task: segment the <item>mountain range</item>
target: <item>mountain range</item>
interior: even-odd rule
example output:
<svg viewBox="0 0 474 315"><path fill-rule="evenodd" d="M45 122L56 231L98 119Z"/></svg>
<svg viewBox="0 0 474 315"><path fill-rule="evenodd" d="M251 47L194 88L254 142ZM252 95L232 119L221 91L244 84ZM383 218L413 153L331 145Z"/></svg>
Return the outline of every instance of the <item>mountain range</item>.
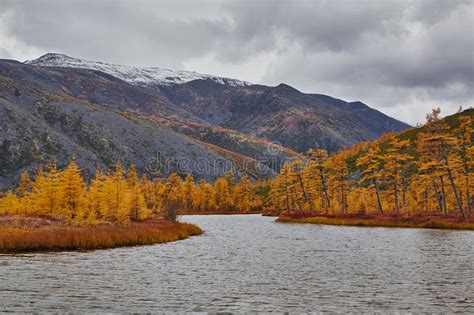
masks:
<svg viewBox="0 0 474 315"><path fill-rule="evenodd" d="M232 169L238 176L244 174L254 178L273 176L285 160L299 155L314 146L334 151L361 141L374 139L385 133L403 130L410 127L360 102L347 102L324 95L303 93L285 84L273 87L253 84L245 81L185 71L178 71L154 67L142 68L88 61L52 53L30 61L0 60L0 119L2 130L0 137L0 184L6 187L17 181L20 172L28 170L54 159L61 167L74 155L89 178L97 168L108 169L119 159L125 164L135 163L140 172L150 172L150 165L159 160L160 169L154 175L166 175L172 172L191 173L196 177L211 180Z"/></svg>

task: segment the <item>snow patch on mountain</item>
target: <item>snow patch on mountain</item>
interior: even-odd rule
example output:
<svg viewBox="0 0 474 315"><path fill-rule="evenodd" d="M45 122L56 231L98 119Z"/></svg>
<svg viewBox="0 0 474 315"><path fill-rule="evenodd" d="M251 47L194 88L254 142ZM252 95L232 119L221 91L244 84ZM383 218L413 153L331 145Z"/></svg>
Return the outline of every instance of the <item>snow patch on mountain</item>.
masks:
<svg viewBox="0 0 474 315"><path fill-rule="evenodd" d="M154 86L176 84L180 84L199 79L210 80L221 84L233 86L247 86L252 84L248 82L229 78L197 73L193 71L176 70L154 67L138 67L110 64L101 62L89 61L73 58L63 54L52 53L48 53L34 60L27 60L24 64L52 67L61 67L78 68L101 71L135 85L144 86Z"/></svg>

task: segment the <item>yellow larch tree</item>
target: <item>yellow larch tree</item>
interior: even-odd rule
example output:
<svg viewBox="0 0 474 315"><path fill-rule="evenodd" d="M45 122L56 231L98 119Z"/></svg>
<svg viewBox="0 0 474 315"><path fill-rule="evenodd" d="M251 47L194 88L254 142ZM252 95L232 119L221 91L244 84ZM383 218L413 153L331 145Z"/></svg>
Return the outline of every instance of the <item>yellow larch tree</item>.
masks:
<svg viewBox="0 0 474 315"><path fill-rule="evenodd" d="M183 208L187 211L193 210L193 201L195 197L196 191L196 189L193 176L190 174L188 174L182 184L182 203Z"/></svg>
<svg viewBox="0 0 474 315"><path fill-rule="evenodd" d="M86 205L87 219L88 224L94 224L98 221L107 219L108 215L107 210L108 212L108 202L106 202L104 194L104 185L106 178L100 170L96 170L95 176L87 190L85 201Z"/></svg>
<svg viewBox="0 0 474 315"><path fill-rule="evenodd" d="M200 210L213 210L215 209L215 205L213 201L213 188L211 184L207 182L203 179L201 179L198 184L197 186L198 188L195 194L193 202L194 208Z"/></svg>
<svg viewBox="0 0 474 315"><path fill-rule="evenodd" d="M302 159L291 163L291 169L290 176L292 183L292 185L295 189L297 196L296 198L299 203L300 201L300 208L303 209L306 207L310 214L314 212L313 201L313 196L315 195L313 187L313 182L311 179L311 172L308 168L304 167Z"/></svg>
<svg viewBox="0 0 474 315"><path fill-rule="evenodd" d="M223 177L219 177L216 181L214 185L213 194L213 199L216 206L218 210L230 210L231 204L231 197L229 185L228 181L224 178Z"/></svg>
<svg viewBox="0 0 474 315"><path fill-rule="evenodd" d="M129 221L129 217L127 200L128 186L125 177L124 171L121 163L117 162L113 173L109 175L104 175L102 182L100 196L102 200L101 204L102 206L102 214L107 221L119 222L126 225Z"/></svg>
<svg viewBox="0 0 474 315"><path fill-rule="evenodd" d="M282 166L282 168L279 175L270 183L271 187L270 194L271 205L277 209L286 209L287 214L291 214L294 207L295 200L294 189L294 183L292 179L292 166L288 163Z"/></svg>
<svg viewBox="0 0 474 315"><path fill-rule="evenodd" d="M30 199L32 210L33 213L37 214L44 215L48 214L48 208L46 194L46 177L44 172L42 164L35 172L34 181L32 182L32 186L31 190Z"/></svg>
<svg viewBox="0 0 474 315"><path fill-rule="evenodd" d="M409 162L414 159L411 155L407 154L407 149L410 145L410 140L404 140L402 141L394 137L389 144L390 146L387 150L383 158L385 164L384 167L383 172L385 176L389 181L389 185L393 186L394 204L395 211L398 215L400 211L399 194L400 186L405 180L405 171L409 166ZM405 201L403 197L401 201ZM405 206L404 202L401 205ZM404 189L402 186L402 192Z"/></svg>
<svg viewBox="0 0 474 315"><path fill-rule="evenodd" d="M380 172L382 165L383 157L382 157L380 148L377 146L370 148L368 152L360 157L357 161L357 166L362 170L362 174L361 183L367 183L372 184L376 192L378 212L383 215L383 209L381 197L381 193L380 189L379 182L382 176Z"/></svg>
<svg viewBox="0 0 474 315"><path fill-rule="evenodd" d="M164 187L165 183L163 179L159 178L154 178L150 183L149 181L149 185L150 195L149 193L150 200L146 202L150 203L148 207L152 212L156 214L157 213L163 210L163 197L162 192L164 191Z"/></svg>
<svg viewBox="0 0 474 315"><path fill-rule="evenodd" d="M420 169L426 171L430 171L439 175L441 182L441 187L443 198L443 203L446 203L446 195L444 192L444 185L443 178L446 174L450 182L456 204L462 216L466 217L458 192L455 181L452 166L459 158L459 149L457 146L458 142L454 136L450 134L449 129L446 123L442 122L439 116L440 112L439 108L433 109L432 113L427 115L427 119L423 132L419 133L418 138L418 148L420 156ZM446 206L443 205L445 213L447 211Z"/></svg>
<svg viewBox="0 0 474 315"><path fill-rule="evenodd" d="M459 119L459 127L456 133L456 137L458 142L459 154L459 160L460 164L459 166L463 179L461 186L463 188L466 202L466 207L469 212L473 211L472 210L473 204L473 197L471 193L472 187L474 184L473 177L474 179L474 148L473 143L474 131L472 118L469 116L461 116Z"/></svg>
<svg viewBox="0 0 474 315"><path fill-rule="evenodd" d="M252 185L248 177L247 176L243 176L238 183L235 188L235 202L236 208L240 211L246 211L246 212L250 211L253 204L252 203L252 196L253 198L252 189Z"/></svg>
<svg viewBox="0 0 474 315"><path fill-rule="evenodd" d="M129 218L134 221L138 221L143 219L148 216L148 210L146 206L145 199L138 177L136 167L133 163L129 169L127 180L128 188L127 192L128 200L127 204L129 209L128 210Z"/></svg>
<svg viewBox="0 0 474 315"><path fill-rule="evenodd" d="M45 177L44 186L45 191L43 197L41 198L45 198L45 202L48 213L52 216L55 215L60 216L65 214L62 210L61 206L62 194L63 193L62 184L60 179L61 175L60 171L58 171L55 162L50 162L47 166L47 172Z"/></svg>
<svg viewBox="0 0 474 315"><path fill-rule="evenodd" d="M349 181L349 170L346 162L347 154L348 153L342 152L341 153L333 156L326 162L326 167L328 171L328 180L329 184L334 192L335 198L339 206L339 209L342 214L346 213L348 206L348 195L350 190Z"/></svg>
<svg viewBox="0 0 474 315"><path fill-rule="evenodd" d="M31 207L30 194L32 182L28 172L24 171L20 175L18 187L17 186L16 192L18 196L21 200L23 211L26 215L29 209L30 212L32 210L27 208Z"/></svg>
<svg viewBox="0 0 474 315"><path fill-rule="evenodd" d="M21 203L21 199L11 190L10 190L6 192L5 196L0 199L0 214L19 214L22 207Z"/></svg>
<svg viewBox="0 0 474 315"><path fill-rule="evenodd" d="M62 171L59 180L62 188L60 205L62 212L66 214L69 219L73 220L77 218L79 221L85 219L87 216L85 203L86 201L86 189L85 184L75 158L73 157L64 171Z"/></svg>
<svg viewBox="0 0 474 315"><path fill-rule="evenodd" d="M182 185L182 181L179 175L175 173L172 173L168 178L162 188L161 193L161 197L164 203L164 205L168 204L172 204L179 205L180 199L181 201L182 191L181 192Z"/></svg>
<svg viewBox="0 0 474 315"><path fill-rule="evenodd" d="M325 165L328 158L328 154L326 150L320 149L309 149L307 154L311 161L309 166L311 170L315 177L319 177L320 181L320 185L322 189L321 200L321 208L331 209L331 205L329 195L326 179L326 172Z"/></svg>

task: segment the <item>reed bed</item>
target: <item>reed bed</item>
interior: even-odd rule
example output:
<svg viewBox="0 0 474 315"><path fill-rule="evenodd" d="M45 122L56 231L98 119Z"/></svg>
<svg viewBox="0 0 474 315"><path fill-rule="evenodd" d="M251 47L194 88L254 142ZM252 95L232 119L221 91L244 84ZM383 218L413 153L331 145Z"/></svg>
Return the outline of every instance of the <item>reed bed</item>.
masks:
<svg viewBox="0 0 474 315"><path fill-rule="evenodd" d="M312 224L335 225L357 226L364 227L383 227L416 228L443 229L470 230L474 230L474 218L463 219L459 217L446 217L437 215L429 216L397 216L391 215L379 216L375 215L373 216L345 216L341 217L333 216L280 216L277 220L277 222L288 223L305 223Z"/></svg>
<svg viewBox="0 0 474 315"><path fill-rule="evenodd" d="M33 226L0 226L0 252L5 253L31 252L46 251L59 251L82 250L102 249L126 246L146 245L170 242L185 239L191 236L202 234L202 230L198 226L187 223L174 223L161 220L151 220L147 222L133 223L129 225L123 226L108 224L89 226L67 226L55 224Z"/></svg>

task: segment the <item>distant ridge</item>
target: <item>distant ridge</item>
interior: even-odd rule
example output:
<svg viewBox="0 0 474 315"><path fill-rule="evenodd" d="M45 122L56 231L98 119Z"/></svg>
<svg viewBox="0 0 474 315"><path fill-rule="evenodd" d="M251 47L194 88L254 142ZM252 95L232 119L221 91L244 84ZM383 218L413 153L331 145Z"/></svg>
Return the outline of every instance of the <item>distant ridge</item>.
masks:
<svg viewBox="0 0 474 315"><path fill-rule="evenodd" d="M63 54L55 53L48 53L36 59L25 61L25 64L55 67L63 67L78 68L101 71L121 79L132 84L146 86L155 85L180 84L199 79L206 80L211 80L218 83L233 86L241 86L252 85L249 82L228 78L205 74L201 74L193 71L177 70L155 67L138 67L112 64L101 62L84 60L71 57Z"/></svg>
<svg viewBox="0 0 474 315"><path fill-rule="evenodd" d="M46 67L52 67L59 71L66 68L91 70L100 72L134 85L153 89L163 103L176 106L174 110L181 110L181 115L192 117L193 121L199 120L207 125L206 130L211 126L212 131L204 134L194 127L189 127L188 117L173 126L175 130L228 149L242 151L239 143L224 141L231 130L247 135L278 143L292 150L303 153L310 148L323 148L329 151L335 151L362 141L373 140L385 133L401 131L411 126L390 117L375 109L359 101L349 102L325 95L304 93L284 83L274 87L254 84L240 80L196 73L189 71L180 71L151 67L134 67L83 60L56 53L48 53L35 60L26 61L25 64ZM108 98L120 99L120 92L112 91L93 91L100 93L95 97L100 97L101 93L106 93ZM134 108L142 111L150 106L145 101ZM171 111L165 117L161 116L167 120L174 115ZM215 128L226 128L223 132ZM188 126L183 130L183 123Z"/></svg>

